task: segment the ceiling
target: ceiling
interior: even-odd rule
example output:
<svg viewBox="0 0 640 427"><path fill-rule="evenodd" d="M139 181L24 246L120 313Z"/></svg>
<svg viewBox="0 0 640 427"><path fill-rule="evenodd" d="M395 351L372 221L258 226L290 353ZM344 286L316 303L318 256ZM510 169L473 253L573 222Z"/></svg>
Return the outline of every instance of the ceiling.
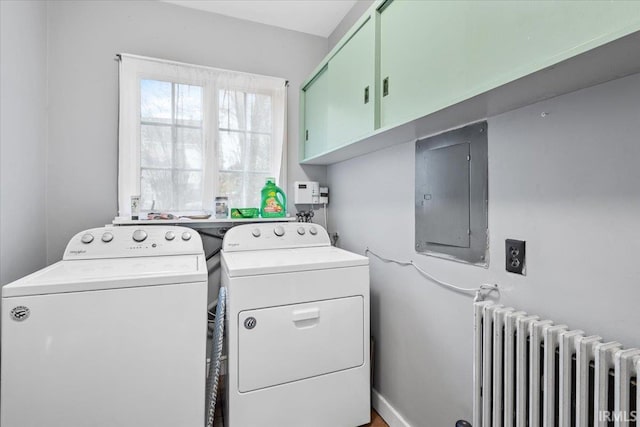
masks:
<svg viewBox="0 0 640 427"><path fill-rule="evenodd" d="M168 3L229 16L319 36L328 37L358 0L161 0Z"/></svg>

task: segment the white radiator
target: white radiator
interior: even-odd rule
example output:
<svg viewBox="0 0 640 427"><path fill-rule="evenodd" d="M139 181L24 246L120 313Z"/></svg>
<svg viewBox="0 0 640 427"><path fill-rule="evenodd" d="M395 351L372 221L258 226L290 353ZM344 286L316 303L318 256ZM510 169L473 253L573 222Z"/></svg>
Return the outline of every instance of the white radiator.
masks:
<svg viewBox="0 0 640 427"><path fill-rule="evenodd" d="M555 325L551 320L542 320L537 316L488 302L475 303L474 382L474 427L640 427L640 395L638 383L640 376L640 349L626 349L618 342L604 342L600 336L587 336L582 330L572 330L566 325Z"/></svg>

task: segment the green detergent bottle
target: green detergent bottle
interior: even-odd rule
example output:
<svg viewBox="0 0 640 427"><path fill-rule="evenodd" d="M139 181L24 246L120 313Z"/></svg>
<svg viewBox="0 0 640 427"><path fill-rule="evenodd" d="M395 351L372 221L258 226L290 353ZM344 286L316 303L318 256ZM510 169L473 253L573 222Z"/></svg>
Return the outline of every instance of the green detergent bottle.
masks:
<svg viewBox="0 0 640 427"><path fill-rule="evenodd" d="M261 191L261 200L260 213L262 218L277 218L286 216L286 196L283 190L275 185L275 178L268 177L265 185Z"/></svg>

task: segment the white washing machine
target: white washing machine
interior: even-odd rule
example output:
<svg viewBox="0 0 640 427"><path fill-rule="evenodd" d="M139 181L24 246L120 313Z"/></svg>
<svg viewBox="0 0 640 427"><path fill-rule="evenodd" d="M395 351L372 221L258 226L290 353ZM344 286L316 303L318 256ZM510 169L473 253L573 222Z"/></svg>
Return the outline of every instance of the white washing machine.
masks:
<svg viewBox="0 0 640 427"><path fill-rule="evenodd" d="M151 226L142 228L122 227L96 228L77 234L68 244L62 261L5 286L2 291L1 427L160 427L200 427L204 424L207 315L207 271L201 239L195 231L180 227Z"/></svg>
<svg viewBox="0 0 640 427"><path fill-rule="evenodd" d="M228 373L226 401L225 427L259 427L267 426L290 427L353 427L368 423L370 419L369 269L367 258L331 246L327 232L318 225L301 222L236 226L226 233L223 243L222 262L222 284L227 287L227 321Z"/></svg>

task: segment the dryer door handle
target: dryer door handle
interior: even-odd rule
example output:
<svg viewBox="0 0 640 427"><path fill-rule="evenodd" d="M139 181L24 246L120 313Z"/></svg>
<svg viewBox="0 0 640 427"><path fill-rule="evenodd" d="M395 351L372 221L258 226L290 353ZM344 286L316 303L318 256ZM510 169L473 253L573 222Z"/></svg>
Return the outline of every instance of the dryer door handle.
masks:
<svg viewBox="0 0 640 427"><path fill-rule="evenodd" d="M293 311L292 315L292 319L294 323L303 321L307 320L318 319L320 316L320 309L316 307L316 308L297 310Z"/></svg>

